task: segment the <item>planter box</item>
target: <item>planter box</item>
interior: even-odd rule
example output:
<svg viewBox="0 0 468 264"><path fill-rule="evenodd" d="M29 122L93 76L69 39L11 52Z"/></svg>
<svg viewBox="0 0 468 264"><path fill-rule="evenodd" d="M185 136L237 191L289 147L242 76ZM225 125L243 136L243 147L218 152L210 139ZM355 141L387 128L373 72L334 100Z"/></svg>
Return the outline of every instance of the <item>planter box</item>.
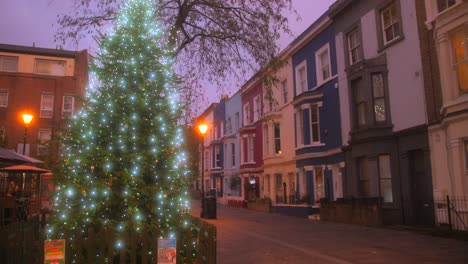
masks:
<svg viewBox="0 0 468 264"><path fill-rule="evenodd" d="M381 200L377 198L375 199L355 199L352 198L348 199L340 199L335 202L320 201L320 219L326 221L355 224L369 226L378 227L383 226L383 215L382 211Z"/></svg>
<svg viewBox="0 0 468 264"><path fill-rule="evenodd" d="M271 207L272 207L270 202L252 201L248 201L247 204L247 208L252 210L264 212L271 212Z"/></svg>

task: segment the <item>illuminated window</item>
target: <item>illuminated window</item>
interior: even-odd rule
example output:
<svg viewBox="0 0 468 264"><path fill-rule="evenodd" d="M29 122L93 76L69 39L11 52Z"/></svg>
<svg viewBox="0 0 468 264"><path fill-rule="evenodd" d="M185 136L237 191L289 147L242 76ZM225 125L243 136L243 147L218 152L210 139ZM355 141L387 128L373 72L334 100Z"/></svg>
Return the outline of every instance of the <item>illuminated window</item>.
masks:
<svg viewBox="0 0 468 264"><path fill-rule="evenodd" d="M464 27L459 29L455 32L451 36L453 51L453 66L456 70L457 74L458 86L461 93L468 93L468 26Z"/></svg>
<svg viewBox="0 0 468 264"><path fill-rule="evenodd" d="M373 97L374 117L376 122L385 122L386 120L385 98L384 85L383 75L380 73L376 74L371 74L372 79Z"/></svg>

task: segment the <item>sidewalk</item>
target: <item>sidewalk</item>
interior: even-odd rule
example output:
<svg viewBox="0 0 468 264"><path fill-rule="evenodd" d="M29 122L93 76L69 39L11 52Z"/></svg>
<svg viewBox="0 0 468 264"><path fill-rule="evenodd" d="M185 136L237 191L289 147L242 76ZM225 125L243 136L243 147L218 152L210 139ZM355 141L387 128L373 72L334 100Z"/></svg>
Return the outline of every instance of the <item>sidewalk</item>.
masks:
<svg viewBox="0 0 468 264"><path fill-rule="evenodd" d="M221 264L256 263L292 263L296 264L323 263L337 263L341 264L358 263L396 263L400 264L409 263L457 263L464 264L468 263L468 242L416 234L411 232L381 228L372 228L354 225L340 224L285 216L277 214L257 212L241 208L234 208L218 204L217 219L205 220L218 228L217 263ZM193 201L191 214L200 217L200 201Z"/></svg>

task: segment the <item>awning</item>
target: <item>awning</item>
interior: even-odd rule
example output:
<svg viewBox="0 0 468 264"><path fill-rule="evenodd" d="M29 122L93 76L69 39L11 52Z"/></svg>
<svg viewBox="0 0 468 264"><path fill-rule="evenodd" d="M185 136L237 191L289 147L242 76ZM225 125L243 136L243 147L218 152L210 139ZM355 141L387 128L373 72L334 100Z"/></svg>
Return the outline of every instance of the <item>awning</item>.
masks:
<svg viewBox="0 0 468 264"><path fill-rule="evenodd" d="M3 148L0 148L0 162L13 163L19 164L30 163L43 163L42 161L35 159L31 157L14 152L14 151Z"/></svg>
<svg viewBox="0 0 468 264"><path fill-rule="evenodd" d="M36 172L49 172L49 170L36 167L28 165L14 165L16 166L11 166L3 168L0 169L0 171L19 171Z"/></svg>

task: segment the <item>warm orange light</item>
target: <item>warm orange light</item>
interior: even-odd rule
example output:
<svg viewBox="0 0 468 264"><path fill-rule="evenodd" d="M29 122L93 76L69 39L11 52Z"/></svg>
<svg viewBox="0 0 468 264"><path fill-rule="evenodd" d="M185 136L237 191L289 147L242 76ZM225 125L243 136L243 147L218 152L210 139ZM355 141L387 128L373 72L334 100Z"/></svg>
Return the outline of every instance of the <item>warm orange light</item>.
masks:
<svg viewBox="0 0 468 264"><path fill-rule="evenodd" d="M33 118L33 116L29 114L23 114L22 116L24 124L27 125L29 125L31 121Z"/></svg>
<svg viewBox="0 0 468 264"><path fill-rule="evenodd" d="M204 135L205 135L206 131L207 133L208 126L205 124L203 123L199 125L198 128L201 134Z"/></svg>

